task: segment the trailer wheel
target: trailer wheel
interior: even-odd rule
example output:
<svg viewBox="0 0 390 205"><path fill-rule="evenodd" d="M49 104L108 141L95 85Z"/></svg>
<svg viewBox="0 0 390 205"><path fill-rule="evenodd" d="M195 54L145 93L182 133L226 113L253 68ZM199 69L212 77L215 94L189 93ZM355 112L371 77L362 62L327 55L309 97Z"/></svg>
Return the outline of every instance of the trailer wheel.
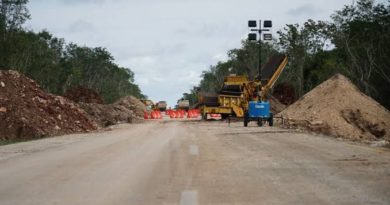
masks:
<svg viewBox="0 0 390 205"><path fill-rule="evenodd" d="M247 127L248 126L249 118L248 113L245 113L244 116L244 127Z"/></svg>
<svg viewBox="0 0 390 205"><path fill-rule="evenodd" d="M259 118L257 122L258 126L261 127L263 126L263 123L261 118Z"/></svg>
<svg viewBox="0 0 390 205"><path fill-rule="evenodd" d="M273 124L273 115L271 112L270 117L268 120L269 127L270 125L272 128Z"/></svg>

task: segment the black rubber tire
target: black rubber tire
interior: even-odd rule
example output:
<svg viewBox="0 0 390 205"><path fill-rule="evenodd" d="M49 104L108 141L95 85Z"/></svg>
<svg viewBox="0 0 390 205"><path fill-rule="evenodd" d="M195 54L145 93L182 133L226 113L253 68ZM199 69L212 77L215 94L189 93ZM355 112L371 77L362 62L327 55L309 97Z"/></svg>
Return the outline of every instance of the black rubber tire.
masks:
<svg viewBox="0 0 390 205"><path fill-rule="evenodd" d="M273 125L273 115L271 112L270 117L268 120L268 123L271 128Z"/></svg>
<svg viewBox="0 0 390 205"><path fill-rule="evenodd" d="M221 114L222 120L226 120L229 116L228 114Z"/></svg>
<svg viewBox="0 0 390 205"><path fill-rule="evenodd" d="M245 113L244 116L244 127L247 127L249 122L249 117L247 113Z"/></svg>
<svg viewBox="0 0 390 205"><path fill-rule="evenodd" d="M257 122L258 126L261 127L263 126L263 122L261 118L259 118Z"/></svg>

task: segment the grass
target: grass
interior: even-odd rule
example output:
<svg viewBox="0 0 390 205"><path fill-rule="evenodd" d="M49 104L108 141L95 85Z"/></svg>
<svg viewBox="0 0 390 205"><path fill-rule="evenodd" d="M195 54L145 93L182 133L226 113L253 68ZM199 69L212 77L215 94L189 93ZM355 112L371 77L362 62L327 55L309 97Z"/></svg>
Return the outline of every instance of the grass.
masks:
<svg viewBox="0 0 390 205"><path fill-rule="evenodd" d="M4 146L7 145L20 143L25 142L37 140L39 139L0 139L0 146Z"/></svg>

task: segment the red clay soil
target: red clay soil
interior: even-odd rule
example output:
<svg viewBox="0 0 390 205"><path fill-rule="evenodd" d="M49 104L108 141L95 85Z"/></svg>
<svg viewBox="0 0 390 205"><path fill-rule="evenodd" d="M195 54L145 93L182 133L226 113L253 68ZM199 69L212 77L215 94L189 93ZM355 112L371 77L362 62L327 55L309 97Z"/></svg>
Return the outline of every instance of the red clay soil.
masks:
<svg viewBox="0 0 390 205"><path fill-rule="evenodd" d="M74 87L67 90L64 94L65 97L75 102L89 103L104 104L104 102L102 98L97 92L93 90L82 86L77 86L79 87Z"/></svg>
<svg viewBox="0 0 390 205"><path fill-rule="evenodd" d="M341 74L337 74L328 80L319 85L296 102L277 115L285 118L286 126L296 128L301 128L316 132L338 137L350 139L356 141L370 141L383 140L390 141L390 112L374 100L361 92L351 81Z"/></svg>
<svg viewBox="0 0 390 205"><path fill-rule="evenodd" d="M81 109L73 102L65 98L47 93L42 90L37 83L30 79L15 71L0 71L0 140L27 139L33 139L56 135L90 131L98 128L95 122Z"/></svg>

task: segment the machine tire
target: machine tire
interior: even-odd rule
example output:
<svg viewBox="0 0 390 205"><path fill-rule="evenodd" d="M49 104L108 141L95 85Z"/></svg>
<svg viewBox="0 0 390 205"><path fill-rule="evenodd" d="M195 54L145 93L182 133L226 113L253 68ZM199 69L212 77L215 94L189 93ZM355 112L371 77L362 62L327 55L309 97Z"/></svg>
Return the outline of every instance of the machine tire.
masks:
<svg viewBox="0 0 390 205"><path fill-rule="evenodd" d="M273 115L271 112L270 117L268 120L268 123L271 128L273 125Z"/></svg>
<svg viewBox="0 0 390 205"><path fill-rule="evenodd" d="M228 114L221 114L221 116L222 120L226 120L229 116Z"/></svg>
<svg viewBox="0 0 390 205"><path fill-rule="evenodd" d="M258 126L261 127L263 126L263 122L261 118L259 118L257 122Z"/></svg>
<svg viewBox="0 0 390 205"><path fill-rule="evenodd" d="M248 114L246 112L244 115L244 127L247 127L248 126L249 118Z"/></svg>

